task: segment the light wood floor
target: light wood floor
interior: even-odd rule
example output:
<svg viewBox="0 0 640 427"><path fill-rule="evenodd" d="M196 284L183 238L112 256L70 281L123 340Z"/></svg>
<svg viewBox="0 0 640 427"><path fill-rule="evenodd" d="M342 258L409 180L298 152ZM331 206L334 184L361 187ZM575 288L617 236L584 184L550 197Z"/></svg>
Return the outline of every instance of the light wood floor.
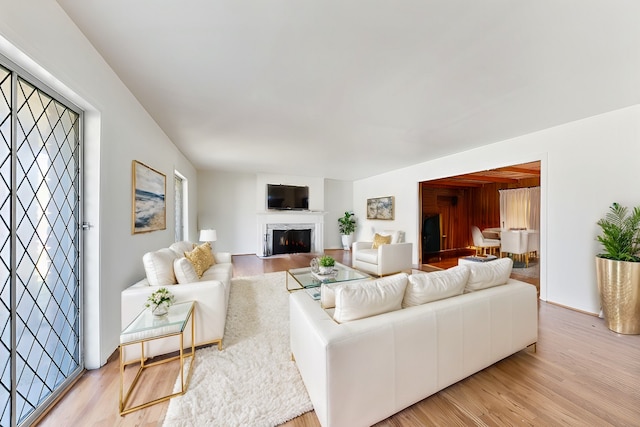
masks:
<svg viewBox="0 0 640 427"><path fill-rule="evenodd" d="M542 302L539 306L539 339L536 352L524 350L422 401L379 423L378 427L403 426L479 425L500 426L524 425L539 426L623 426L640 425L640 336L626 336L613 333L596 317ZM117 412L119 379L117 359L115 355L99 370L88 371L47 415L41 422L40 426L161 426L168 405L167 401L120 418ZM308 265L310 255L281 256L263 260L251 255L234 257L234 276L246 276ZM176 364L167 364L150 371L138 392L140 399L170 390L178 371ZM285 424L289 427L317 427L320 423L311 411ZM340 262L350 265L350 252L327 251Z"/></svg>

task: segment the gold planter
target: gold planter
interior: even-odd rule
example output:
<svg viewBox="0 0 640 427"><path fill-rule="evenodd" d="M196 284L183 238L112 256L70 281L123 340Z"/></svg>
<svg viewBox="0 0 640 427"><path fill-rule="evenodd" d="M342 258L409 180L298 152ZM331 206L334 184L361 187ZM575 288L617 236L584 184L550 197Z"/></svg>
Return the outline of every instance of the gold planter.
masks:
<svg viewBox="0 0 640 427"><path fill-rule="evenodd" d="M640 334L640 262L633 262L619 261L596 257L596 268L597 280L604 317L606 325L612 331L623 334Z"/></svg>

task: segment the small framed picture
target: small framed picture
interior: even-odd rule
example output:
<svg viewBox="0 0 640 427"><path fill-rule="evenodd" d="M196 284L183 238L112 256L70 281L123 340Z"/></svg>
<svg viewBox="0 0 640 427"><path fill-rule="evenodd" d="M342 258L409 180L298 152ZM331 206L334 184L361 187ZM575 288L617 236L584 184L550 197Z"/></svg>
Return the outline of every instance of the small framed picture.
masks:
<svg viewBox="0 0 640 427"><path fill-rule="evenodd" d="M132 164L132 234L142 233L166 229L166 176L160 172L138 161L134 160Z"/></svg>
<svg viewBox="0 0 640 427"><path fill-rule="evenodd" d="M373 198L367 199L367 219L390 220L394 219L394 196L389 196L385 197Z"/></svg>

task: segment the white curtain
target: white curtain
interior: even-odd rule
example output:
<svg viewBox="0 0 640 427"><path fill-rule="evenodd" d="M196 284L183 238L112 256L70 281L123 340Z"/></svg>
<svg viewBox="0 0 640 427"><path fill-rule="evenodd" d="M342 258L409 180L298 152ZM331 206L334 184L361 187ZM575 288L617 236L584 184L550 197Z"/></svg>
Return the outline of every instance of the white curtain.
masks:
<svg viewBox="0 0 640 427"><path fill-rule="evenodd" d="M540 224L540 187L532 187L530 188L523 188L499 190L500 196L500 227L503 229L520 228L531 230L539 230Z"/></svg>

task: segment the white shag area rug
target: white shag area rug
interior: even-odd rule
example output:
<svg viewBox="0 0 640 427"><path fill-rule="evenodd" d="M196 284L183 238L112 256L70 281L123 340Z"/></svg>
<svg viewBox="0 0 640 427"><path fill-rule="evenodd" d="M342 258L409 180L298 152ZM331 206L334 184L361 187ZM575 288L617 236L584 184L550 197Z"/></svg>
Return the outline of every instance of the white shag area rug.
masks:
<svg viewBox="0 0 640 427"><path fill-rule="evenodd" d="M217 345L196 351L195 365L187 392L181 396L171 399L164 421L164 427L219 426L276 426L313 409L301 377L295 364L291 359L289 333L289 310L288 293L285 288L285 271L257 276L232 279L227 319L222 351L217 351ZM179 390L179 375L174 390Z"/></svg>

